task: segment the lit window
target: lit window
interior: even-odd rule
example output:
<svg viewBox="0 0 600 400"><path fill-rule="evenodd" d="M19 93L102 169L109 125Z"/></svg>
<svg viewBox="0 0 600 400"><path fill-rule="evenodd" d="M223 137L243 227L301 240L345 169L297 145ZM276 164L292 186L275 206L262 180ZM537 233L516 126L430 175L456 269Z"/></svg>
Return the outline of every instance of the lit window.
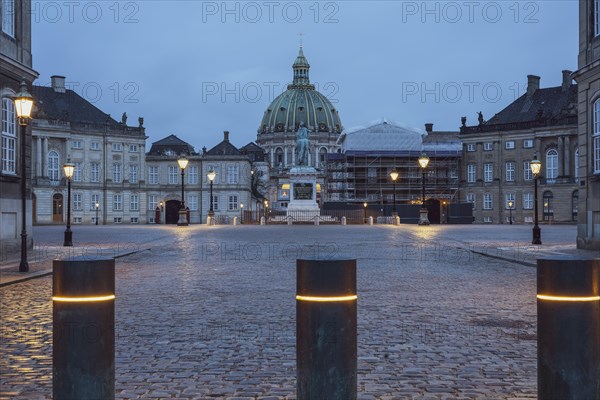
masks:
<svg viewBox="0 0 600 400"><path fill-rule="evenodd" d="M1 149L2 173L16 175L16 117L14 103L11 98L2 98L2 131L1 136L2 140Z"/></svg>

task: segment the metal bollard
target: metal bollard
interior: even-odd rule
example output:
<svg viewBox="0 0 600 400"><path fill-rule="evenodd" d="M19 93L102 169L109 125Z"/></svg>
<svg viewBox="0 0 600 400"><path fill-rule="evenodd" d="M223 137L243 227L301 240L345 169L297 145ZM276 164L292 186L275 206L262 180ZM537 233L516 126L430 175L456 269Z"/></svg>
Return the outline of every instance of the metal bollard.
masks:
<svg viewBox="0 0 600 400"><path fill-rule="evenodd" d="M369 216L368 219L368 225L372 225L371 226L373 225L373 221L374 221L372 216Z"/></svg>
<svg viewBox="0 0 600 400"><path fill-rule="evenodd" d="M234 217L232 222L233 226L237 226L238 222L238 221L237 217Z"/></svg>
<svg viewBox="0 0 600 400"><path fill-rule="evenodd" d="M260 225L265 225L266 221L265 222L265 217L261 217L260 220Z"/></svg>
<svg viewBox="0 0 600 400"><path fill-rule="evenodd" d="M347 224L347 220L345 216L342 216L341 219L341 225L345 225Z"/></svg>
<svg viewBox="0 0 600 400"><path fill-rule="evenodd" d="M99 259L91 259L85 256L53 260L53 399L114 399L115 391L115 263L113 258Z"/></svg>
<svg viewBox="0 0 600 400"><path fill-rule="evenodd" d="M319 226L320 222L319 217L315 217L314 224L315 226Z"/></svg>
<svg viewBox="0 0 600 400"><path fill-rule="evenodd" d="M212 218L211 216L207 216L207 220L206 224L210 226L211 224L212 226Z"/></svg>
<svg viewBox="0 0 600 400"><path fill-rule="evenodd" d="M400 218L397 214L394 218L394 224L396 225L400 225Z"/></svg>
<svg viewBox="0 0 600 400"><path fill-rule="evenodd" d="M287 225L293 225L293 220L292 216L288 216L287 219Z"/></svg>
<svg viewBox="0 0 600 400"><path fill-rule="evenodd" d="M566 256L562 257L543 258L537 260L538 366L538 400L554 399L566 399L575 400L600 399L600 259L589 259Z"/></svg>
<svg viewBox="0 0 600 400"><path fill-rule="evenodd" d="M353 400L357 398L357 306L356 283L356 260L297 260L296 332L297 370L297 400L321 399L338 400Z"/></svg>

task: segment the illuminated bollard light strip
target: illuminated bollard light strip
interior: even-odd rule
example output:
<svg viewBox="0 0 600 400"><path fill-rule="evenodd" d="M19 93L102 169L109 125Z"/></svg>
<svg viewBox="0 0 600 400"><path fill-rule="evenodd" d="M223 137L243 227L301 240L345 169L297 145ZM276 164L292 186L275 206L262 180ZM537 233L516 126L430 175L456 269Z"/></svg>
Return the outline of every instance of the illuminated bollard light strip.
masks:
<svg viewBox="0 0 600 400"><path fill-rule="evenodd" d="M53 261L53 399L93 399L111 400L115 398L115 263L114 258L94 259L87 257L70 257Z"/></svg>
<svg viewBox="0 0 600 400"><path fill-rule="evenodd" d="M322 399L334 399L355 400L357 396L357 305L356 282L356 260L297 260L296 323L297 378L297 400Z"/></svg>
<svg viewBox="0 0 600 400"><path fill-rule="evenodd" d="M600 399L600 259L588 259L565 256L537 259L538 368L538 400L558 399Z"/></svg>

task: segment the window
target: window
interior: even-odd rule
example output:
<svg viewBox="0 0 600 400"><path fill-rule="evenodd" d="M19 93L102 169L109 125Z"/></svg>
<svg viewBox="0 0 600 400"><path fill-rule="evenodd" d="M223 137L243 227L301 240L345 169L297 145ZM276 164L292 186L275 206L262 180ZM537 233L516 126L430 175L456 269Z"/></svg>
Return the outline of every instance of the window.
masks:
<svg viewBox="0 0 600 400"><path fill-rule="evenodd" d="M514 182L515 178L515 163L513 162L507 162L506 165L506 173L505 178L507 182Z"/></svg>
<svg viewBox="0 0 600 400"><path fill-rule="evenodd" d="M188 184L197 184L198 182L198 167L196 166L191 166L189 167L188 168Z"/></svg>
<svg viewBox="0 0 600 400"><path fill-rule="evenodd" d="M120 194L115 194L113 197L113 211L122 211L122 195Z"/></svg>
<svg viewBox="0 0 600 400"><path fill-rule="evenodd" d="M73 196L73 210L78 211L82 210L82 194L78 193L74 193Z"/></svg>
<svg viewBox="0 0 600 400"><path fill-rule="evenodd" d="M492 182L493 180L493 164L491 163L488 163L484 164L484 181L487 182Z"/></svg>
<svg viewBox="0 0 600 400"><path fill-rule="evenodd" d="M228 210L230 211L234 211L238 209L238 196L236 195L229 195L228 202Z"/></svg>
<svg viewBox="0 0 600 400"><path fill-rule="evenodd" d="M138 223L138 217L131 217L130 219L130 223Z"/></svg>
<svg viewBox="0 0 600 400"><path fill-rule="evenodd" d="M493 221L492 217L490 216L486 216L483 218L483 222L486 223L492 223Z"/></svg>
<svg viewBox="0 0 600 400"><path fill-rule="evenodd" d="M114 223L116 223L120 224L122 222L122 218L120 217L114 217L113 220Z"/></svg>
<svg viewBox="0 0 600 400"><path fill-rule="evenodd" d="M100 195L98 194L92 194L91 196L90 209L95 211L96 207L96 203L98 203L100 207Z"/></svg>
<svg viewBox="0 0 600 400"><path fill-rule="evenodd" d="M218 195L213 195L212 197L213 210L215 211L219 210L219 199Z"/></svg>
<svg viewBox="0 0 600 400"><path fill-rule="evenodd" d="M554 149L549 149L546 154L546 180L552 182L557 178L558 174L558 152Z"/></svg>
<svg viewBox="0 0 600 400"><path fill-rule="evenodd" d="M122 151L122 144L120 143L113 143L112 146L112 151L118 152Z"/></svg>
<svg viewBox="0 0 600 400"><path fill-rule="evenodd" d="M168 181L169 184L177 184L178 182L178 178L179 168L176 166L169 166L169 170Z"/></svg>
<svg viewBox="0 0 600 400"><path fill-rule="evenodd" d="M600 35L600 1L598 0L594 0L594 36L596 36Z"/></svg>
<svg viewBox="0 0 600 400"><path fill-rule="evenodd" d="M533 140L531 139L527 139L523 140L523 148L533 148Z"/></svg>
<svg viewBox="0 0 600 400"><path fill-rule="evenodd" d="M15 9L14 5L15 1L13 0L2 0L2 31L9 36L14 37L15 33Z"/></svg>
<svg viewBox="0 0 600 400"><path fill-rule="evenodd" d="M523 168L524 178L525 181L529 181L533 180L533 175L529 161L525 161L523 164Z"/></svg>
<svg viewBox="0 0 600 400"><path fill-rule="evenodd" d="M534 209L533 208L533 193L529 192L525 192L527 193L523 193L523 209L528 210Z"/></svg>
<svg viewBox="0 0 600 400"><path fill-rule="evenodd" d="M450 167L449 169L448 176L452 179L457 179L458 177L457 168L455 167Z"/></svg>
<svg viewBox="0 0 600 400"><path fill-rule="evenodd" d="M282 148L277 147L275 154L276 160L276 165L283 164L283 152Z"/></svg>
<svg viewBox="0 0 600 400"><path fill-rule="evenodd" d="M100 164L98 163L91 163L90 166L90 181L93 182L100 182Z"/></svg>
<svg viewBox="0 0 600 400"><path fill-rule="evenodd" d="M48 153L47 174L48 178L52 181L59 181L60 177L60 173L59 158L58 152L53 150Z"/></svg>
<svg viewBox="0 0 600 400"><path fill-rule="evenodd" d="M190 194L189 196L188 194L188 199L187 203L190 210L191 211L197 211L198 209L198 196L194 194Z"/></svg>
<svg viewBox="0 0 600 400"><path fill-rule="evenodd" d="M149 184L158 184L158 166L150 166L148 170L149 170Z"/></svg>
<svg viewBox="0 0 600 400"><path fill-rule="evenodd" d="M80 141L73 141L72 144L72 148L75 149L82 149L83 147L83 143Z"/></svg>
<svg viewBox="0 0 600 400"><path fill-rule="evenodd" d="M468 164L467 169L467 179L468 183L475 183L476 179L476 165L474 164Z"/></svg>
<svg viewBox="0 0 600 400"><path fill-rule="evenodd" d="M577 148L574 153L574 173L573 175L576 182L580 181L579 180L579 153L578 148Z"/></svg>
<svg viewBox="0 0 600 400"><path fill-rule="evenodd" d="M11 98L2 98L2 118L1 149L2 173L7 174L16 174L16 117L14 103ZM3 12L3 18L4 16L4 10Z"/></svg>
<svg viewBox="0 0 600 400"><path fill-rule="evenodd" d="M483 198L483 209L486 210L491 210L493 205L492 202L492 197L490 193L484 193Z"/></svg>
<svg viewBox="0 0 600 400"><path fill-rule="evenodd" d="M515 200L515 194L513 193L506 193L505 196L505 209L515 209L516 205Z"/></svg>
<svg viewBox="0 0 600 400"><path fill-rule="evenodd" d="M551 191L545 191L543 194L543 217L545 221L551 220L553 217L553 195Z"/></svg>
<svg viewBox="0 0 600 400"><path fill-rule="evenodd" d="M82 180L82 167L81 162L75 162L74 164L73 181L76 182L81 182Z"/></svg>
<svg viewBox="0 0 600 400"><path fill-rule="evenodd" d="M485 143L484 144L484 151L489 151L493 150L493 143L491 142L487 142Z"/></svg>
<svg viewBox="0 0 600 400"><path fill-rule="evenodd" d="M148 209L152 211L154 211L158 205L158 196L156 195L148 195Z"/></svg>
<svg viewBox="0 0 600 400"><path fill-rule="evenodd" d="M129 181L131 183L137 183L138 171L138 165L134 164L131 164L129 168L130 168Z"/></svg>
<svg viewBox="0 0 600 400"><path fill-rule="evenodd" d="M515 141L506 141L505 144L505 149L515 149Z"/></svg>
<svg viewBox="0 0 600 400"><path fill-rule="evenodd" d="M575 190L572 194L572 220L575 221L577 220L578 212L579 193L578 190Z"/></svg>
<svg viewBox="0 0 600 400"><path fill-rule="evenodd" d="M72 219L74 224L81 224L82 222L82 217L73 217Z"/></svg>
<svg viewBox="0 0 600 400"><path fill-rule="evenodd" d="M92 150L100 150L100 143L98 142L92 142L90 148Z"/></svg>
<svg viewBox="0 0 600 400"><path fill-rule="evenodd" d="M466 201L473 204L472 205L473 209L475 209L476 205L476 197L474 193L468 193L466 197Z"/></svg>
<svg viewBox="0 0 600 400"><path fill-rule="evenodd" d="M139 196L137 195L132 194L130 197L130 211L139 211Z"/></svg>
<svg viewBox="0 0 600 400"><path fill-rule="evenodd" d="M122 167L120 163L114 163L113 166L113 181L116 183L120 183L122 179Z"/></svg>
<svg viewBox="0 0 600 400"><path fill-rule="evenodd" d="M136 144L130 144L129 147L129 152L138 152L138 145Z"/></svg>
<svg viewBox="0 0 600 400"><path fill-rule="evenodd" d="M475 152L476 150L476 145L472 143L468 144L467 145L467 152Z"/></svg>
<svg viewBox="0 0 600 400"><path fill-rule="evenodd" d="M237 165L229 165L227 168L227 183L230 184L238 184L239 166Z"/></svg>
<svg viewBox="0 0 600 400"><path fill-rule="evenodd" d="M595 174L600 173L600 99L594 103L594 111L593 116L594 120L592 137L593 135L593 165L593 169ZM597 25L599 20L596 20Z"/></svg>

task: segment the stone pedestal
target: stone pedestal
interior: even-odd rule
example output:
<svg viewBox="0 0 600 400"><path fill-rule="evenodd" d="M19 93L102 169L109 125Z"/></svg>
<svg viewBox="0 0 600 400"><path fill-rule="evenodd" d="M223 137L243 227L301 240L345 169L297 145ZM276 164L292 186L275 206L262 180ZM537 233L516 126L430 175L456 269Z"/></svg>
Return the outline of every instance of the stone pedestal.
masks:
<svg viewBox="0 0 600 400"><path fill-rule="evenodd" d="M317 187L317 171L313 167L303 166L297 166L290 169L290 201L287 208L287 218L291 217L295 221L311 221L320 216L320 209L316 201Z"/></svg>

